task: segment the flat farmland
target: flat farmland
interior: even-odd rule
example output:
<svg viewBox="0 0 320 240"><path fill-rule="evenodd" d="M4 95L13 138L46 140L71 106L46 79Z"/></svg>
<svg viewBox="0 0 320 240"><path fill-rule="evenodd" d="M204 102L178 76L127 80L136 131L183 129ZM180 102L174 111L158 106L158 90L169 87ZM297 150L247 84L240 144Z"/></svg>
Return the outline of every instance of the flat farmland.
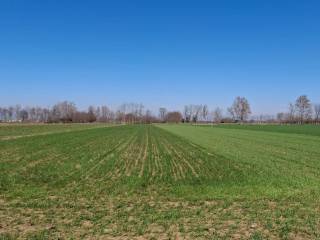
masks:
<svg viewBox="0 0 320 240"><path fill-rule="evenodd" d="M0 140L5 140L16 139L16 138L32 136L39 135L44 135L54 133L71 131L89 129L103 126L103 124L2 124L4 125L0 125Z"/></svg>
<svg viewBox="0 0 320 240"><path fill-rule="evenodd" d="M319 126L308 126L307 130L294 126L263 126L258 129L251 126L221 126L157 125L128 125L124 126L86 125L79 124L74 126L56 125L52 130L50 125L34 126L8 126L0 126L0 239L181 239L320 239L320 141Z"/></svg>

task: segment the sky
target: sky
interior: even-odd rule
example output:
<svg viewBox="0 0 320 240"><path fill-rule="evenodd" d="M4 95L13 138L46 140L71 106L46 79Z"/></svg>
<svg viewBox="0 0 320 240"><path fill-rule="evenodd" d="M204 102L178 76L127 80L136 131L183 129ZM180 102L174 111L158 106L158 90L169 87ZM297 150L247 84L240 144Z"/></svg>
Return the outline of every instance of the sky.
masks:
<svg viewBox="0 0 320 240"><path fill-rule="evenodd" d="M126 102L140 102L155 112L162 105L171 110L181 110L185 104L206 104L212 109L218 106L226 109L236 96L244 96L249 100L254 114L272 114L286 110L288 104L296 99L299 95L306 94L315 103L320 103L320 1L286 0L251 1L245 0L207 0L144 0L89 1L39 0L1 0L0 5L0 105L4 106L16 104L46 106L51 106L58 101L69 100L75 102L79 108L85 109L89 105L100 105L104 104L114 107Z"/></svg>

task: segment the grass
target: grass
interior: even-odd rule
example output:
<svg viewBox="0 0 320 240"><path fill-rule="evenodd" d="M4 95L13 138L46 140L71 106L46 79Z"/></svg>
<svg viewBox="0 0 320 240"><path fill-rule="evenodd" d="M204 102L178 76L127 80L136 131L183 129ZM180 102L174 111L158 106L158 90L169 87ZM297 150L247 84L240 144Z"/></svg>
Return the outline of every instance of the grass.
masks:
<svg viewBox="0 0 320 240"><path fill-rule="evenodd" d="M67 239L71 238L142 239L312 239L320 238L319 177L320 137L308 134L284 133L280 131L265 131L234 127L200 127L181 125L146 125L111 127L100 125L93 127L79 125L74 130L63 126L55 132L42 129L35 130L36 134L23 137L17 125L16 134L20 138L0 140L0 239ZM5 135L4 131L0 126L0 134ZM314 126L314 132L319 130Z"/></svg>

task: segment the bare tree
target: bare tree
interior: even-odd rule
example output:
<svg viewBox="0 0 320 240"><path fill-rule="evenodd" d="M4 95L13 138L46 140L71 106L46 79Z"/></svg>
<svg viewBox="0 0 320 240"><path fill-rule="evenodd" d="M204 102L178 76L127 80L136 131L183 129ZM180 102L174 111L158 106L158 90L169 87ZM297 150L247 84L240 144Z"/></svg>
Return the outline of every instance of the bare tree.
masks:
<svg viewBox="0 0 320 240"><path fill-rule="evenodd" d="M301 95L303 96L298 97L295 104L295 107L298 115L299 123L303 123L307 120L311 119L312 113L312 106L310 101L306 95Z"/></svg>
<svg viewBox="0 0 320 240"><path fill-rule="evenodd" d="M286 118L286 113L281 112L277 114L277 120L280 124L281 123L285 122Z"/></svg>
<svg viewBox="0 0 320 240"><path fill-rule="evenodd" d="M36 107L30 107L32 108L28 108L29 112L29 120L31 120L33 122L37 121L36 120ZM61 109L62 111L62 108Z"/></svg>
<svg viewBox="0 0 320 240"><path fill-rule="evenodd" d="M115 121L118 123L124 123L123 119L124 119L123 113L119 110L118 109L115 113Z"/></svg>
<svg viewBox="0 0 320 240"><path fill-rule="evenodd" d="M221 123L222 118L223 116L223 112L221 108L218 107L214 110L213 115L213 119L215 123Z"/></svg>
<svg viewBox="0 0 320 240"><path fill-rule="evenodd" d="M14 112L15 110L15 117L16 121L20 121L21 120L20 115L21 107L22 109L21 105L16 105L15 108Z"/></svg>
<svg viewBox="0 0 320 240"><path fill-rule="evenodd" d="M138 106L137 110L138 108L137 114L138 112L137 116L140 122L141 123L144 113L144 108L145 108L143 104L141 102L139 105L138 103Z"/></svg>
<svg viewBox="0 0 320 240"><path fill-rule="evenodd" d="M44 108L43 111L43 120L44 122L48 122L50 114L50 110L48 108Z"/></svg>
<svg viewBox="0 0 320 240"><path fill-rule="evenodd" d="M184 113L183 111L184 117L185 122L189 123L191 121L192 115L192 109L190 105L189 106L185 106L184 109Z"/></svg>
<svg viewBox="0 0 320 240"><path fill-rule="evenodd" d="M44 122L44 115L43 108L39 107L36 107L35 110L36 122Z"/></svg>
<svg viewBox="0 0 320 240"><path fill-rule="evenodd" d="M4 121L4 113L3 115L4 110L1 106L0 109L0 122Z"/></svg>
<svg viewBox="0 0 320 240"><path fill-rule="evenodd" d="M192 106L193 112L193 117L192 119L194 123L197 123L201 115L202 109L202 105L194 105Z"/></svg>
<svg viewBox="0 0 320 240"><path fill-rule="evenodd" d="M234 122L236 119L236 115L233 108L232 107L228 107L230 108L227 108L227 111Z"/></svg>
<svg viewBox="0 0 320 240"><path fill-rule="evenodd" d="M104 116L111 121L114 119L114 113L106 107L105 108L99 108L89 107L88 112L81 112L77 111L76 105L72 102L64 101L56 104L51 108L45 108L36 106L28 107L21 107L20 105L12 106L6 108L0 107L0 122L13 122L17 121L26 122L42 122L46 123L71 122L91 122L96 121L96 116L99 116L100 119L102 115L102 109L104 110Z"/></svg>
<svg viewBox="0 0 320 240"><path fill-rule="evenodd" d="M54 105L51 111L50 117L50 121L57 122L72 122L73 116L77 111L76 105L74 103L66 101L58 103L55 105ZM35 114L36 109L30 109L32 110L28 113L30 114L31 112L31 115ZM34 120L35 117L30 117Z"/></svg>
<svg viewBox="0 0 320 240"><path fill-rule="evenodd" d="M245 97L237 97L234 101L233 105L229 108L228 109L229 112L235 120L238 120L242 122L248 119L248 118L251 113L250 105L248 101Z"/></svg>
<svg viewBox="0 0 320 240"><path fill-rule="evenodd" d="M8 115L9 121L13 121L14 111L14 109L11 105L8 109Z"/></svg>
<svg viewBox="0 0 320 240"><path fill-rule="evenodd" d="M119 110L117 112L117 120L123 123L127 122L126 121L126 120L127 104L122 104L119 108Z"/></svg>
<svg viewBox="0 0 320 240"><path fill-rule="evenodd" d="M315 104L314 107L315 121L318 122L319 122L320 118L320 104Z"/></svg>
<svg viewBox="0 0 320 240"><path fill-rule="evenodd" d="M202 108L202 114L201 112L202 116L202 118L205 122L206 121L208 120L209 110L207 105L203 105Z"/></svg>
<svg viewBox="0 0 320 240"><path fill-rule="evenodd" d="M289 106L289 110L287 116L287 122L292 123L296 122L296 108L294 104L290 103Z"/></svg>
<svg viewBox="0 0 320 240"><path fill-rule="evenodd" d="M117 113L116 114L117 117L116 117L119 122L119 120L123 123L135 123L140 122L141 124L144 119L144 105L140 103L141 104L133 103L126 103L121 105ZM121 120L118 118L121 117Z"/></svg>
<svg viewBox="0 0 320 240"><path fill-rule="evenodd" d="M0 111L1 119L1 121L6 122L9 120L9 114L10 116L9 111L9 109L5 107L4 107L0 109L1 113Z"/></svg>
<svg viewBox="0 0 320 240"><path fill-rule="evenodd" d="M149 110L147 109L145 113L144 120L143 122L147 124L153 123L152 122L154 119L152 115L152 114L151 110Z"/></svg>
<svg viewBox="0 0 320 240"><path fill-rule="evenodd" d="M113 114L113 113L108 107L104 105L105 106L101 106L101 114L100 121L105 122L112 122L114 117Z"/></svg>
<svg viewBox="0 0 320 240"><path fill-rule="evenodd" d="M203 106L201 105L188 105L184 107L184 118L185 122L191 122L191 121L195 123L198 121L201 116L203 116ZM204 114L207 114L207 109L205 109L206 113Z"/></svg>
<svg viewBox="0 0 320 240"><path fill-rule="evenodd" d="M101 110L99 106L95 109L94 115L95 113L96 119L96 120L100 121L101 119Z"/></svg>
<svg viewBox="0 0 320 240"><path fill-rule="evenodd" d="M96 110L93 106L89 106L88 111L88 121L91 123L96 121L97 119L96 114L95 116Z"/></svg>
<svg viewBox="0 0 320 240"><path fill-rule="evenodd" d="M19 118L20 118L22 122L24 122L28 120L28 111L27 111L24 109L20 111L19 116L20 114Z"/></svg>

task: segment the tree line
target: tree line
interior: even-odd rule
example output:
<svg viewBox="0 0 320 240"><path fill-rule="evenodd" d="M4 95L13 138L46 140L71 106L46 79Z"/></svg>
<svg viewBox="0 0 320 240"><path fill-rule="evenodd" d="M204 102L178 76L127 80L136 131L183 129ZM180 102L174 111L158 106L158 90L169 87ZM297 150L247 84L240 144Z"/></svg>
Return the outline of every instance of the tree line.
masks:
<svg viewBox="0 0 320 240"><path fill-rule="evenodd" d="M150 110L145 110L143 104L130 103L128 104L123 104L115 111L111 110L108 106L104 105L96 107L90 105L86 111L80 110L77 107L73 102L67 101L56 103L52 108L34 107L22 107L21 105L17 105L8 107L0 107L0 122L19 122L52 123L91 123L95 122L118 123L151 123L157 119L152 115Z"/></svg>
<svg viewBox="0 0 320 240"><path fill-rule="evenodd" d="M296 123L300 124L305 123L319 123L320 117L320 104L312 104L310 100L306 95L301 95L303 96L299 96L296 100L295 103L290 103L288 108L288 112L282 112L277 114L277 121L281 123Z"/></svg>
<svg viewBox="0 0 320 240"><path fill-rule="evenodd" d="M162 106L157 114L145 108L143 104L133 103L126 103L121 105L115 110L110 109L108 106L104 105L96 107L90 105L86 111L79 110L73 102L65 101L57 103L52 108L34 107L23 107L20 105L5 107L0 107L0 122L23 122L46 123L90 123L94 122L117 123L124 123L128 124L160 122L165 123L178 123L182 122L187 123L234 123L238 122L267 123L295 124L312 123L320 123L320 104L312 104L306 94L298 97L294 103L290 103L288 107L288 111L279 113L275 116L265 115L255 116L251 116L252 113L249 101L244 97L236 97L232 105L224 111L223 109L218 107L211 112L206 104L194 104L186 105L182 111L169 111Z"/></svg>

